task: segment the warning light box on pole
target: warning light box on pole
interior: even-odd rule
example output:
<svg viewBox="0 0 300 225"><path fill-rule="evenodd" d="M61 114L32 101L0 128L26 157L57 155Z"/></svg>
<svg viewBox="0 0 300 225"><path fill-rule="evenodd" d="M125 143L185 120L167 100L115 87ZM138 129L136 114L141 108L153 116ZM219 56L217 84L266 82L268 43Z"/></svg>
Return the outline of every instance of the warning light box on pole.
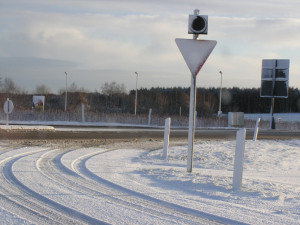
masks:
<svg viewBox="0 0 300 225"><path fill-rule="evenodd" d="M260 97L277 98L287 98L288 96L289 78L289 65L290 61L287 59L263 59L262 62L261 84L261 86Z"/></svg>
<svg viewBox="0 0 300 225"><path fill-rule="evenodd" d="M199 15L199 10L195 9L193 15L189 15L188 28L188 33L193 35L193 39L184 39L176 38L175 41L185 61L191 72L191 78L190 99L189 118L188 141L187 167L187 172L192 172L193 164L193 153L195 130L195 120L196 114L195 110L196 106L196 76L203 66L210 54L216 46L217 41L213 40L198 40L198 35L202 34L206 35L208 27L208 15Z"/></svg>

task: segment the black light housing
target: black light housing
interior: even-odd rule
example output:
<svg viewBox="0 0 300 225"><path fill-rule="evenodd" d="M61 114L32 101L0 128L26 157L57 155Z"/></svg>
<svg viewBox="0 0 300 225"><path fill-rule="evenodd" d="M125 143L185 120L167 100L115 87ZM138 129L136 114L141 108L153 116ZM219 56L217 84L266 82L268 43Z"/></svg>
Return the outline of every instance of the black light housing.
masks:
<svg viewBox="0 0 300 225"><path fill-rule="evenodd" d="M190 34L207 34L208 26L208 16L206 15L189 15L189 19L188 32Z"/></svg>

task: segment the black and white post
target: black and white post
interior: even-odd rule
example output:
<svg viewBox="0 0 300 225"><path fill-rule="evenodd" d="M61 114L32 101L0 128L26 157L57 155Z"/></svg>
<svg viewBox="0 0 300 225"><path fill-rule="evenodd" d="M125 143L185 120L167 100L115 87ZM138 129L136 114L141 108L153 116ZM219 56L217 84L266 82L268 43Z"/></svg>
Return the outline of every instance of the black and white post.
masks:
<svg viewBox="0 0 300 225"><path fill-rule="evenodd" d="M13 102L8 98L7 98L6 102L4 104L3 108L6 115L6 125L9 125L9 114L11 114L14 108Z"/></svg>

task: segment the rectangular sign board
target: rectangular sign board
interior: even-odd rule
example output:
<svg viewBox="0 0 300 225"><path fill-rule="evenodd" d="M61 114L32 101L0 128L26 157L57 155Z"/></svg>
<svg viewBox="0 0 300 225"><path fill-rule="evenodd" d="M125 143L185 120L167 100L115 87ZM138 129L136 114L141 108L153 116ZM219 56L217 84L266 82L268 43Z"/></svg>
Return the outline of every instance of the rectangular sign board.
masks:
<svg viewBox="0 0 300 225"><path fill-rule="evenodd" d="M32 108L35 109L42 109L44 112L45 97L46 96L33 96Z"/></svg>
<svg viewBox="0 0 300 225"><path fill-rule="evenodd" d="M288 96L289 78L289 60L287 59L278 60L276 59L267 59L262 61L261 86L260 97L281 98L287 98Z"/></svg>

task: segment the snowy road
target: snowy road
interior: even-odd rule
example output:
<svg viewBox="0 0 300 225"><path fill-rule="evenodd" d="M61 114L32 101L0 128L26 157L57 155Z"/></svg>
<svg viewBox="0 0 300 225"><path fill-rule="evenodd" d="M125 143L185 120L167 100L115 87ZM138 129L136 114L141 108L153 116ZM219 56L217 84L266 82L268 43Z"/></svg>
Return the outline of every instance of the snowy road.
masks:
<svg viewBox="0 0 300 225"><path fill-rule="evenodd" d="M179 141L171 146L168 160L162 158L162 142L144 139L105 143L94 140L27 140L1 141L0 149L0 224L220 224L299 224L300 216L300 180L299 176L300 168L300 140L275 140L247 141L244 168L244 178L241 192L233 192L232 185L233 164L235 141L229 140L219 140L201 141L195 145L194 166L193 173L186 173L186 145Z"/></svg>
<svg viewBox="0 0 300 225"><path fill-rule="evenodd" d="M92 172L86 165L89 160L96 156L100 156L110 151L122 151L117 149L56 149L41 147L24 147L10 148L6 146L2 148L0 159L1 178L0 193L0 198L2 213L2 224L7 224L12 222L42 224L106 224L104 223L143 224L147 223L154 224L216 224L217 222L203 218L203 216L222 221L235 222L229 220L184 207L154 198L146 195L120 186L104 179Z"/></svg>

